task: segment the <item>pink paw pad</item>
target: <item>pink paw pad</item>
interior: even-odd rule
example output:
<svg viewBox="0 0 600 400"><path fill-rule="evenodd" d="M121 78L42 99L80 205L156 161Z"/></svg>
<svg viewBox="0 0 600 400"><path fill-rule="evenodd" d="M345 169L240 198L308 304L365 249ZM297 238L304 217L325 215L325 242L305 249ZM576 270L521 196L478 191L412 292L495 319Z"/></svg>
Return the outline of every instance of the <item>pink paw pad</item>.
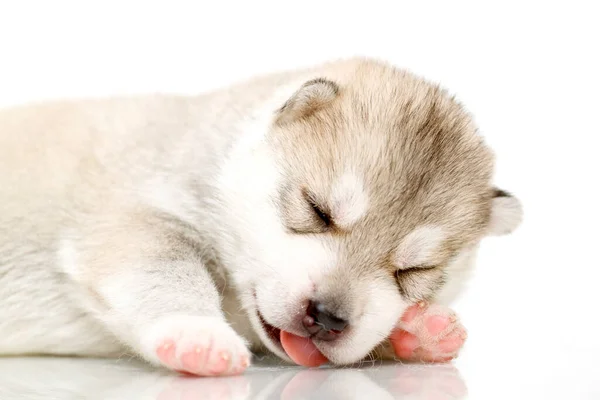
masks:
<svg viewBox="0 0 600 400"><path fill-rule="evenodd" d="M425 325L428 331L432 336L436 336L446 329L450 323L449 318L445 316L435 315L430 317L425 320Z"/></svg>
<svg viewBox="0 0 600 400"><path fill-rule="evenodd" d="M244 371L249 364L248 356L241 356L236 365L232 365L232 354L226 350L211 349L211 348L204 349L197 347L190 350L179 352L179 356L177 356L178 350L172 341L166 341L156 349L157 354L161 362L167 366L179 372L188 374L214 376L223 375L238 374Z"/></svg>
<svg viewBox="0 0 600 400"><path fill-rule="evenodd" d="M243 340L225 323L214 317L172 317L154 327L149 333L148 341L154 354L153 358L168 368L181 373L202 376L236 375L241 373L249 366L250 354Z"/></svg>
<svg viewBox="0 0 600 400"><path fill-rule="evenodd" d="M396 330L392 335L392 341L397 356L404 359L408 359L412 357L414 352L419 346L419 339L414 335L408 332L400 330Z"/></svg>
<svg viewBox="0 0 600 400"><path fill-rule="evenodd" d="M466 331L457 319L452 310L438 305L428 305L423 302L408 308L400 321L396 330L392 333L390 340L397 356L402 359L429 362L446 362L456 357L463 345L466 338Z"/></svg>
<svg viewBox="0 0 600 400"><path fill-rule="evenodd" d="M229 367L230 360L231 358L230 354L225 351L221 351L214 359L211 364L210 372L216 375L223 374Z"/></svg>
<svg viewBox="0 0 600 400"><path fill-rule="evenodd" d="M182 367L188 370L197 370L201 362L201 358L203 354L202 350L198 347L190 351L186 352L181 355L181 361Z"/></svg>
<svg viewBox="0 0 600 400"><path fill-rule="evenodd" d="M441 352L448 353L452 353L457 351L461 348L463 344L465 339L460 336L454 336L442 340L438 343L438 347Z"/></svg>

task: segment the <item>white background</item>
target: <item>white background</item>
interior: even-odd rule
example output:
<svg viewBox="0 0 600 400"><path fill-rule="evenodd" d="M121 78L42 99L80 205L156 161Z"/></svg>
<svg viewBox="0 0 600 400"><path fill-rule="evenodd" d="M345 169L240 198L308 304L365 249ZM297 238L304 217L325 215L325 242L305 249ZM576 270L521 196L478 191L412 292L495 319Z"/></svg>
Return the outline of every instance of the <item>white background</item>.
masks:
<svg viewBox="0 0 600 400"><path fill-rule="evenodd" d="M457 307L471 335L464 352L456 363L473 398L600 398L600 387L592 384L600 377L599 297L600 286L598 186L600 171L598 140L600 133L600 12L595 1L410 2L388 1L339 2L287 1L270 2L254 1L177 2L0 1L0 106L54 98L149 92L195 93L231 83L254 74L307 65L343 56L362 55L381 57L449 88L473 112L484 136L497 153L496 181L501 188L514 192L524 202L525 222L514 235L484 241L477 273Z"/></svg>

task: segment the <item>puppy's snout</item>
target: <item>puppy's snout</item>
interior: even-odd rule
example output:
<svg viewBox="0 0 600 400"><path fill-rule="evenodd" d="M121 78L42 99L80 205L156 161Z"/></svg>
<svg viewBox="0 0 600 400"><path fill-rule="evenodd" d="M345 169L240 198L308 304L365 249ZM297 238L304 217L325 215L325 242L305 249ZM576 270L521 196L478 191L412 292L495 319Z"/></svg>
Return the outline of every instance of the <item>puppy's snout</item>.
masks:
<svg viewBox="0 0 600 400"><path fill-rule="evenodd" d="M307 310L307 314L303 319L303 324L308 333L313 337L320 340L330 341L336 339L339 334L347 327L348 323L345 319L340 318L328 310L323 303L316 301L310 301Z"/></svg>

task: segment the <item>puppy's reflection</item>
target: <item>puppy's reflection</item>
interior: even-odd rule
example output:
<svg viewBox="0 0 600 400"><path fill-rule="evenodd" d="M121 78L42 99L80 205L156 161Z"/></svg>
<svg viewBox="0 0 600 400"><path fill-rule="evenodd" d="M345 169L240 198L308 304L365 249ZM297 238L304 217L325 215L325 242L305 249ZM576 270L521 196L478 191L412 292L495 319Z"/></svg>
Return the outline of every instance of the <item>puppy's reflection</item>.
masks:
<svg viewBox="0 0 600 400"><path fill-rule="evenodd" d="M361 399L371 400L388 399L421 399L436 400L465 399L467 394L467 388L457 369L452 364L436 365L425 365L388 363L381 365L357 369L320 369L298 370L284 374L270 384L255 392L253 399L268 399L295 400L317 398L336 400Z"/></svg>
<svg viewBox="0 0 600 400"><path fill-rule="evenodd" d="M274 400L296 400L314 398L335 399L425 399L440 400L465 398L467 393L466 387L456 368L449 364L441 365L379 364L361 368L345 369L322 368L318 369L253 367L242 376L215 378L195 378L154 370L134 361L57 358L0 358L0 398L29 400L54 399L66 400L77 399L96 399L100 400L125 399L176 400L245 400L249 399Z"/></svg>

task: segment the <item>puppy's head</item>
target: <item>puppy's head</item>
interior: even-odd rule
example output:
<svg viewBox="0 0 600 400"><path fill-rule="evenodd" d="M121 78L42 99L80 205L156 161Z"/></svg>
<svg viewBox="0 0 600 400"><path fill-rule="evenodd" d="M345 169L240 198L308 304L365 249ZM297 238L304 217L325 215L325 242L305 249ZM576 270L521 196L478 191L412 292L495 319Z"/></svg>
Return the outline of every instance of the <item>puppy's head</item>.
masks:
<svg viewBox="0 0 600 400"><path fill-rule="evenodd" d="M410 74L381 63L365 60L353 60L328 65L298 87L274 113L266 134L256 133L260 139L237 146L221 177L229 214L230 243L225 256L254 326L265 345L284 359L288 357L280 341L283 334L308 338L331 363L343 364L361 360L388 336L406 308L419 300L433 300L459 286L479 241L486 235L510 233L520 223L521 209L517 198L492 186L493 155L481 140L466 111L442 90Z"/></svg>

